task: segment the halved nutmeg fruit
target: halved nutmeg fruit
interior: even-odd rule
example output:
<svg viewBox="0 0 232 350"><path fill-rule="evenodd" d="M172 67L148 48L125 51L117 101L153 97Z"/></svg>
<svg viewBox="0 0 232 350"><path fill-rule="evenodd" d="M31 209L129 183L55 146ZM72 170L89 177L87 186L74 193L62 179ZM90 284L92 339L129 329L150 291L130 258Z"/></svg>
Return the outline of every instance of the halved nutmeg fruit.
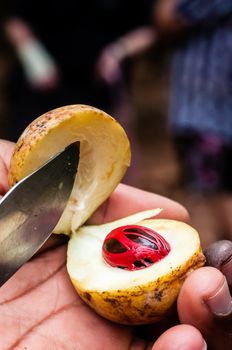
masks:
<svg viewBox="0 0 232 350"><path fill-rule="evenodd" d="M162 210L156 209L138 213L122 219L103 225L85 225L86 221L92 214L110 195L121 180L130 162L130 145L126 133L116 120L101 110L85 105L72 105L55 109L34 120L27 128L18 140L11 162L8 181L12 185L35 170L69 145L77 141L80 141L80 158L77 174L71 195L61 218L53 233L64 233L70 235L67 258L67 269L72 282L81 298L100 315L115 322L125 324L145 324L157 321L165 315L174 305L184 280L190 272L204 264L205 260L201 250L198 233L190 226L184 223L172 220L153 218Z"/></svg>
<svg viewBox="0 0 232 350"><path fill-rule="evenodd" d="M148 219L155 216L158 211L152 210L139 213L108 224L94 226L83 226L76 232L72 234L68 247L68 272L75 287L82 299L100 315L112 321L123 324L143 324L157 322L174 306L181 287L186 277L195 269L205 264L205 259L201 250L199 236L195 229L185 223L166 219Z"/></svg>

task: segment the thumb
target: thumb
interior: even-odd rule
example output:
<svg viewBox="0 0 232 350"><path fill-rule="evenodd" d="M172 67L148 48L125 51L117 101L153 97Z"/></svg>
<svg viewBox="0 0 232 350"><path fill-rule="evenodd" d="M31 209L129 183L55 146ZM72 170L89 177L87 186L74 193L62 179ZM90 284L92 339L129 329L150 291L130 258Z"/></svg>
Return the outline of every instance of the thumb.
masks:
<svg viewBox="0 0 232 350"><path fill-rule="evenodd" d="M228 285L225 276L217 269L213 267L203 267L193 272L185 281L181 290L178 300L178 312L181 323L186 323L196 327L206 337L207 343L213 342L213 349L232 349L232 340L230 336L232 326L228 319L232 312L232 307L231 298Z"/></svg>

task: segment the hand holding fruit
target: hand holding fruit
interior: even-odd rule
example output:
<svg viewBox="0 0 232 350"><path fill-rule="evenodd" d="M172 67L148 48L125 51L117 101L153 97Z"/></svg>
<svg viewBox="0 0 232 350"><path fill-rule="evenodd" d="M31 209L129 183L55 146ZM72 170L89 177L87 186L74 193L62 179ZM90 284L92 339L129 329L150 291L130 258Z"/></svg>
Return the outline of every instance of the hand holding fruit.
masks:
<svg viewBox="0 0 232 350"><path fill-rule="evenodd" d="M18 141L11 162L9 173L9 183L14 184L71 143L80 142L80 160L75 181L71 195L63 214L54 231L56 233L67 233L70 237L67 258L67 269L74 286L83 300L98 313L109 320L128 325L152 323L160 319L173 308L180 289L187 275L195 269L204 265L205 259L202 253L198 233L192 228L186 224L168 219L159 221L156 217L163 210L155 208L151 211L141 212L106 225L91 226L83 225L93 212L112 192L122 178L130 162L130 144L125 132L115 119L99 109L84 105L72 105L58 108L43 115L32 122L26 129ZM106 237L113 230L125 225L131 225L124 232L124 246L116 234L107 244ZM112 242L119 248L111 250ZM132 229L136 226L137 233ZM127 260L126 265L122 260ZM123 252L124 256L119 255Z"/></svg>
<svg viewBox="0 0 232 350"><path fill-rule="evenodd" d="M91 127L87 129L89 133L86 140L85 126L86 118L81 118L82 132L78 132L81 135L84 145L82 150L82 155L88 155L81 160L87 159L87 170L89 165L94 174L97 175L98 180L102 181L102 185L99 187L93 186L93 188L91 186L93 178L91 178L91 172L90 172L90 181L88 179L82 177L82 181L77 181L76 189L82 190L81 194L85 193L86 187L93 191L87 194L93 195L94 203L91 203L90 197L87 196L87 200L82 201L82 197L79 198L79 203L77 203L77 209L79 205L80 210L80 201L87 208L87 213L80 215L81 217L75 217L74 215L70 223L70 214L75 206L73 207L73 202L76 203L74 200L77 200L77 194L79 191L76 192L74 190L72 199L67 208L63 221L58 225L57 232L62 232L62 229L65 229L64 232L69 233L70 227L72 232L70 243L73 244L75 242L75 237L81 238L81 235L78 234L78 227L80 227L80 233L84 230L84 236L86 240L86 233L90 234L90 237L93 237L96 232L99 233L99 238L104 230L103 228L107 228L107 232L112 231L112 225L117 227L118 223L129 225L134 223L139 223L139 230L142 226L143 235L140 235L141 231L138 231L140 236L137 235L136 239L145 242L145 236L148 238L149 244L153 241L153 247L155 247L154 239L156 239L156 243L159 245L169 247L169 249L166 249L168 254L162 259L159 266L170 256L170 247L173 248L175 246L175 239L172 240L170 237L175 230L180 233L173 237L179 237L179 242L185 239L185 248L187 243L187 258L185 257L182 262L178 260L181 254L177 254L177 263L176 258L172 259L168 269L160 268L162 274L155 279L155 285L153 285L153 289L157 287L157 278L159 281L158 286L161 285L161 290L157 289L157 292L162 293L166 296L165 306L170 299L170 295L173 289L175 295L173 300L175 299L179 291L180 286L183 284L183 281L191 270L203 263L202 255L199 247L198 237L194 230L184 223L180 224L179 228L175 220L185 221L187 215L184 209L177 204L159 197L139 190L121 186L99 210L93 217L92 220L96 220L91 222L99 225L89 226L89 222L87 226L80 226L104 199L106 199L116 185L125 170L125 167L129 160L128 146L126 146L128 144L122 130L115 125L112 119L108 119L103 115L102 121L104 121L103 126L100 124L100 136L101 134L105 136L106 142L108 142L108 149L104 149L104 154L106 153L105 163L103 158L100 168L95 167L93 160L96 160L95 157L92 157L92 153L95 150L91 149L90 137L96 136L91 132ZM44 124L38 119L29 130L29 132L24 133L23 137L20 139L14 156L10 172L11 183L25 175L32 170L31 168L38 166L38 161L36 155L41 154L39 161L44 161L44 158L51 156L53 152L57 151L54 147L65 146L67 144L61 145L59 143L65 143L70 142L70 137L67 131L70 125L70 120L73 121L75 119L75 115L72 114L74 109L74 114L76 113L74 105L67 117L64 109L61 109L62 113L57 115L53 123L51 121L49 131ZM70 305L68 301L72 300L74 302L78 300L78 304L83 312L83 317L81 317L82 312L79 311L78 316L74 306L74 310L71 308L71 314L67 313L60 315L58 311L59 317L55 317L55 322L59 319L64 321L64 318L67 322L75 319L76 316L79 319L78 325L85 328L85 331L90 332L94 338L89 337L86 339L79 340L83 333L80 333L78 337L78 344L82 344L84 348L89 348L90 345L97 350L96 344L90 342L95 339L98 341L99 349L103 346L113 349L112 345L106 343L109 339L106 339L108 333L112 336L114 335L117 340L114 346L116 346L115 349L120 348L120 349L128 348L128 340L130 343L136 344L142 348L145 346L141 341L138 342L133 338L130 330L121 326L114 325L105 321L90 311L88 307L82 304L72 288L62 268L62 273L59 274L61 280L55 286L59 285L62 291L64 289L64 293L58 293L61 297L59 301L57 299L57 308L64 302ZM217 305L217 300L213 304L212 302L214 295L218 296L220 293L223 293L222 300L228 300L224 302L224 308L222 313L225 313L225 307L227 307L227 313L231 312L228 309L231 306L231 300L228 292L227 284L219 280L222 277L221 273L214 269L207 270L208 268L201 268L190 274L183 286L178 300L179 313L181 321L191 324L195 323L191 321L196 321L194 312L196 310L201 314L207 306L208 299L211 301L210 306ZM49 262L52 265L46 264L46 269L42 269L43 273L39 275L36 272L35 264L42 262L43 268L45 267L42 261L47 260L50 253L50 256L59 250L60 258L63 267L64 259L64 249L59 247L51 252L48 251L33 259L30 263L27 264L9 281L9 283L1 289L0 297L3 297L2 310L4 315L4 305L5 305L4 296L9 295L9 300L7 301L8 307L13 302L12 310L15 310L14 300L19 306L20 309L20 301L17 296L22 296L24 300L24 291L32 288L32 293L34 289L34 282L36 285L35 290L42 288L44 283L43 274L46 277L56 264L59 261L55 259ZM179 344L189 344L189 348L191 349L190 344L193 344L197 350L203 348L203 339L200 333L195 328L189 326L180 325L169 330L155 344L153 349L174 349L173 339L175 338L175 346ZM116 127L116 136L114 140L117 141L119 136L123 142L123 145L121 143L118 152L112 159L111 149L115 150L114 148L117 143L113 142L113 149L110 137L107 139L107 134L103 132L105 131L105 125L106 118L114 128L110 130L115 134L115 127ZM72 254L72 249L69 248L68 265L70 276L72 278L75 277L75 270L78 271L78 266L81 266L83 260L79 260L78 264L72 262L76 257L76 252L81 251L81 246L78 244L76 249L74 244L74 249ZM101 335L100 330L97 335L95 331L94 334L91 333L91 330L85 327L85 316L89 315L93 322L94 319L100 328L103 327L103 324L107 327ZM65 335L57 334L50 337L50 340L60 344L57 339L65 341L64 338L67 338L68 335L70 344L77 343L76 332L72 333L72 327L69 327L69 333ZM163 210L159 213L159 219L149 220L145 222L145 225L142 224L144 219L149 218L149 216L145 210L161 207ZM193 308L192 312L186 312L186 307L191 309L191 305L188 303L187 306L185 294L192 296L192 306L201 300L207 300L205 303L200 303L200 308ZM35 318L38 319L40 314L42 315L44 312L50 315L56 313L56 303L53 306L51 311L50 308L47 309L44 307L43 300L41 301L41 312L37 313ZM205 284L199 283L199 277L203 270L210 279L204 278L208 290L205 297L205 291L199 287ZM29 334L25 322L25 331L21 340L23 341L26 339L28 342L34 338L35 344L38 344L38 339ZM28 281L20 277L20 274L27 269L32 273L33 269L35 274L33 279L29 279ZM147 288L147 281L149 286L149 279L142 283L142 293L139 293L146 297L148 297L149 288ZM138 281L143 275L140 268L135 271L125 271L120 269L124 276L126 275L131 276L133 272L139 273ZM203 320L201 326L198 327L205 335L207 332L204 331L208 329L209 324L204 324L205 317L197 318L197 322L199 319ZM13 347L15 343L10 343L10 333L3 338L3 350L5 345ZM71 122L71 126L73 127L70 133L75 142L75 133L77 133L78 128L75 129L75 123ZM129 296L132 297L130 300L133 302L134 288L129 283ZM164 239L158 240L159 243L157 243L157 237L159 237L159 233L165 236L166 233L167 243L164 244ZM81 175L86 175L86 163L82 162ZM115 277L120 275L118 266L116 267L108 267L115 271ZM20 288L16 287L17 283L24 281L22 293L19 292ZM147 233L147 227L149 230L158 232L152 233L153 240L150 239ZM52 294L57 291L50 287L49 295L46 295L48 301L52 290ZM87 124L88 118L91 120L91 113L93 110L87 110ZM49 327L46 328L46 321L42 333L50 332ZM30 310L33 315L34 309L37 305L30 305ZM99 135L99 129L96 130L98 123L95 123L95 134ZM170 281L175 284L171 286L175 288L166 288L163 287L171 284ZM41 133L38 134L38 125L43 126ZM185 267L187 263L187 269L179 269L179 276L177 273L178 267ZM144 302L140 302L140 310L144 310ZM133 305L132 311L138 308L138 302ZM140 211L145 211L146 214L142 213L130 216L130 215ZM169 273L174 271L174 278L170 279ZM153 268L154 265L143 269L148 271ZM20 310L19 310L19 319L23 322L23 313L20 317ZM132 262L134 267L138 267L138 263L135 261ZM74 267L74 274L70 273L70 265L72 268ZM31 298L31 293L25 296L27 300ZM190 321L186 322L186 315L190 316ZM59 142L53 146L54 142L51 141L57 139ZM212 290L214 292L219 288L219 292L211 295ZM192 295L191 290L195 286L195 293ZM176 263L176 268L170 268L170 266ZM47 347L44 342L43 347L37 347L38 349ZM118 219L127 216L125 223L125 219L121 219L117 222ZM99 216L103 214L102 220L99 221ZM112 288L108 291L108 296L110 296ZM148 227L155 222L155 227ZM118 335L116 333L119 332L121 336L118 340ZM82 110L82 113L85 114L87 109ZM149 211L150 214L152 212L152 216L154 216L154 211ZM83 277L83 272L85 272L85 268L81 274L81 278ZM137 282L137 286L140 287L141 283ZM112 223L105 224L105 220ZM139 260L140 263L145 261L144 259ZM81 282L81 289L85 285ZM70 349L71 345L68 344L67 349ZM62 139L56 136L63 135ZM110 177L110 186L107 184ZM95 114L98 114L98 111L94 110ZM47 279L50 285L50 277ZM128 295L128 289L124 289ZM89 344L83 344L83 342L89 342ZM102 187L104 185L104 189L102 194ZM98 153L95 152L95 156L98 156ZM106 261L105 264L113 261ZM120 284L120 291L123 291ZM166 311L160 314L163 316ZM49 119L49 114L45 115ZM189 244L189 239L193 243ZM144 323L135 321L134 323ZM168 220L163 220L164 218L168 218ZM144 231L148 236L144 235ZM115 297L113 288L113 296ZM115 299L117 303L119 299ZM0 328L1 328L1 320L0 320ZM158 335L154 333L154 337ZM4 343L6 339L8 343ZM145 275L150 273L145 272ZM51 324L54 326L51 319ZM95 145L97 146L95 138ZM91 238L90 238L90 245L91 245ZM102 295L100 300L102 302ZM189 260L191 263L188 265ZM78 292L81 294L77 287ZM107 170L110 165L110 169ZM58 278L55 279L58 282ZM71 316L66 319L67 316ZM130 220L133 218L132 222ZM191 281L191 284L188 284ZM96 290L94 292L96 294Z"/></svg>

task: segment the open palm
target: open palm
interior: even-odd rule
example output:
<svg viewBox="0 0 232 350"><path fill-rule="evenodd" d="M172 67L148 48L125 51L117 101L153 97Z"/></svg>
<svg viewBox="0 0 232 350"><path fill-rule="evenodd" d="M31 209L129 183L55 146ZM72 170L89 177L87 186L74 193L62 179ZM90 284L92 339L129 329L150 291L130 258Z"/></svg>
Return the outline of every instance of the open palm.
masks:
<svg viewBox="0 0 232 350"><path fill-rule="evenodd" d="M66 245L61 245L47 250L41 253L20 269L17 274L0 289L0 350L13 349L31 349L35 350L40 349L107 349L128 349L132 340L132 336L129 328L117 326L99 317L88 308L80 299L71 284L66 269Z"/></svg>

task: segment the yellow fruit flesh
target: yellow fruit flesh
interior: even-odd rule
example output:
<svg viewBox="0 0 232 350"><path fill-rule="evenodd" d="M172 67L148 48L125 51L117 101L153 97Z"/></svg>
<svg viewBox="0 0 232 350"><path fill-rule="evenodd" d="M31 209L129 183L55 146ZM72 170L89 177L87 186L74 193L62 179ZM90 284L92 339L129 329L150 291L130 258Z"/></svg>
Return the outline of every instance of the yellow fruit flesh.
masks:
<svg viewBox="0 0 232 350"><path fill-rule="evenodd" d="M127 288L126 290L105 291L101 292L97 291L90 291L83 289L77 281L71 278L73 284L81 298L100 315L110 320L121 324L134 325L154 323L160 320L174 306L181 287L188 274L197 268L203 266L205 259L199 250L190 260L186 262L184 266L179 267L163 277L156 280L145 285L141 285L138 287Z"/></svg>
<svg viewBox="0 0 232 350"><path fill-rule="evenodd" d="M18 141L11 163L9 175L9 183L12 185L33 171L67 146L76 141L80 141L80 160L78 168L78 172L70 199L60 221L54 231L56 233L65 233L69 234L74 231L89 218L94 211L111 193L121 180L130 162L130 147L128 139L122 127L111 117L105 113L93 107L82 105L75 105L58 108L43 115L32 122L24 132Z"/></svg>

